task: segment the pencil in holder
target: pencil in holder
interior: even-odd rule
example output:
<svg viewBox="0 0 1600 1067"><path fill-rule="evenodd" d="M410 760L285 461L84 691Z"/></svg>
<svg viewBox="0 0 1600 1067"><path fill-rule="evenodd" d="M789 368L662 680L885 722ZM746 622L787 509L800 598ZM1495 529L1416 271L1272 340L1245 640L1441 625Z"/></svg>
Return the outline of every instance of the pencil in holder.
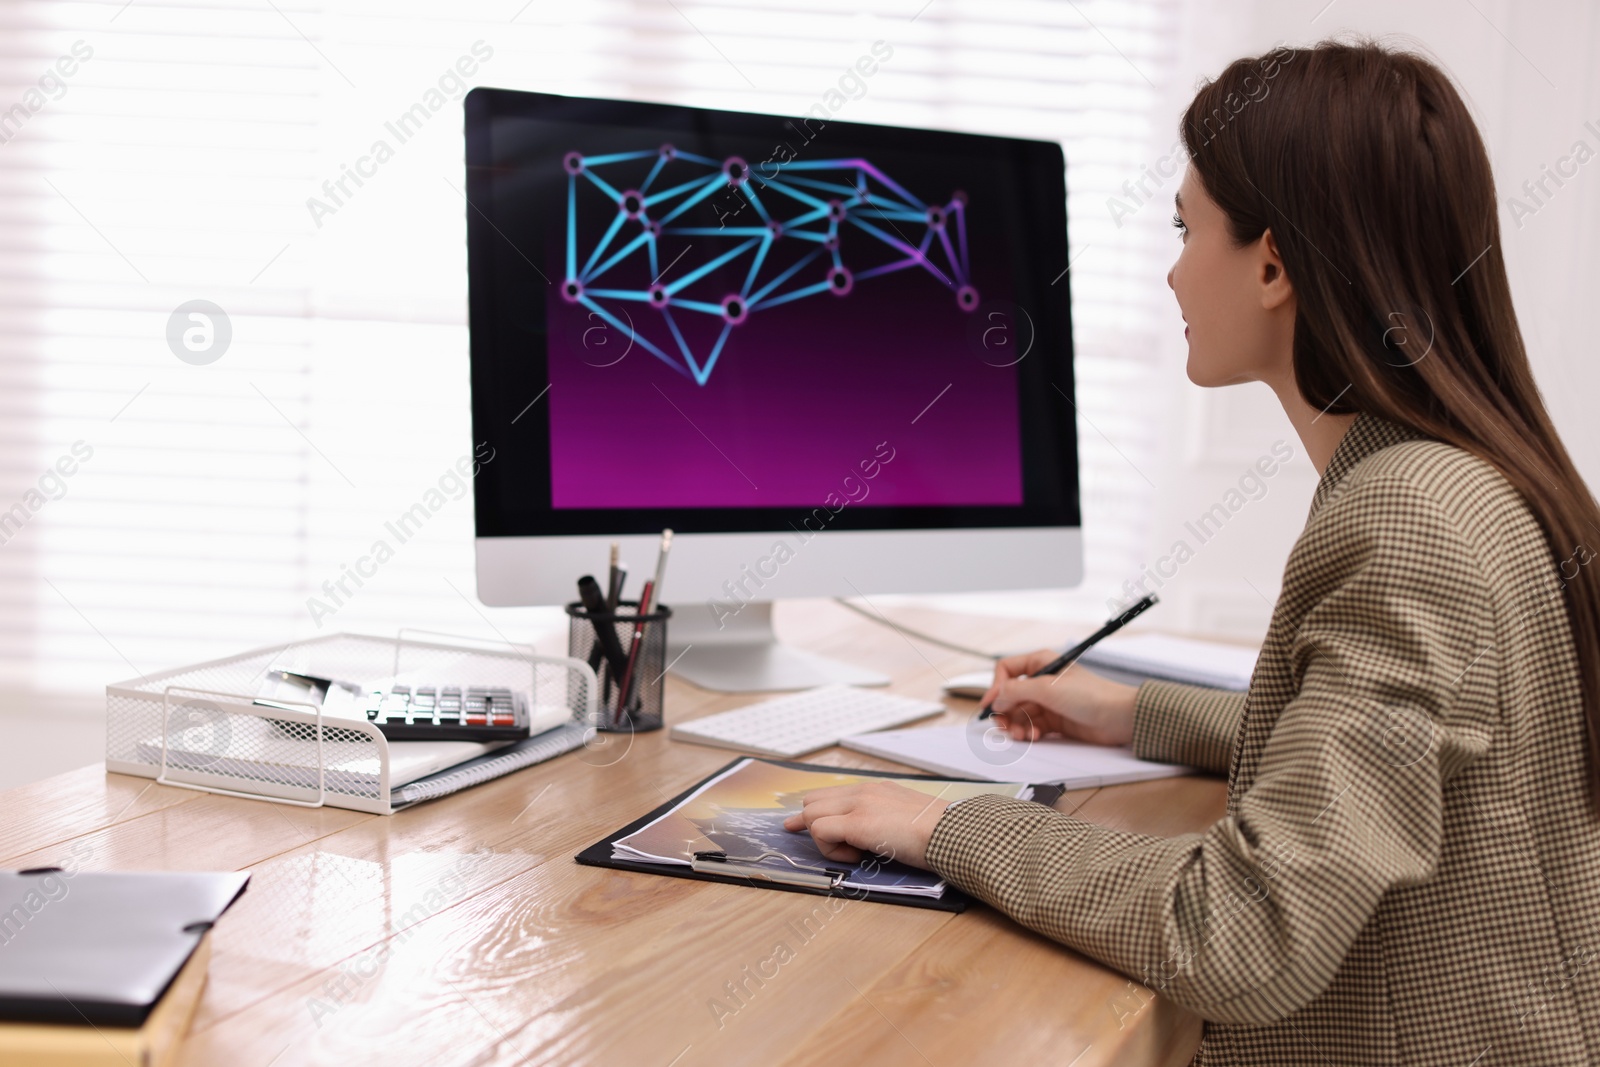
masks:
<svg viewBox="0 0 1600 1067"><path fill-rule="evenodd" d="M565 605L569 620L569 656L588 662L594 668L599 682L598 720L589 724L603 731L642 732L660 729L663 724L664 675L666 670L667 624L672 609L665 606L655 606L646 617L638 614L638 601L620 601L616 611L591 612L578 601Z"/></svg>

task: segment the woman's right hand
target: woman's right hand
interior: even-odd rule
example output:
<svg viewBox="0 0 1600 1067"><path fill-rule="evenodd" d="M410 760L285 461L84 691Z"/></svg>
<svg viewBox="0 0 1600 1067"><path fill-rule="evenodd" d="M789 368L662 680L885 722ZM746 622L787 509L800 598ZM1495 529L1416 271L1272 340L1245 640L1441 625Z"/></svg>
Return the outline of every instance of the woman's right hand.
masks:
<svg viewBox="0 0 1600 1067"><path fill-rule="evenodd" d="M1055 650L1045 649L1001 659L997 664L994 682L983 698L983 705L993 707L993 720L1015 740L1030 741L1054 734L1075 741L1106 745L1128 745L1132 739L1136 687L1110 681L1074 664L1057 674L1038 677L1030 676L1059 656Z"/></svg>

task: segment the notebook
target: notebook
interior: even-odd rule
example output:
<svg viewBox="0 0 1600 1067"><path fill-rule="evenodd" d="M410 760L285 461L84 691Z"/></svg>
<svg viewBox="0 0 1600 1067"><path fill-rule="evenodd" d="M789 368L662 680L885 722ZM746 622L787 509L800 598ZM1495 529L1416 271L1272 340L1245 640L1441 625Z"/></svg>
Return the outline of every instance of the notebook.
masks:
<svg viewBox="0 0 1600 1067"><path fill-rule="evenodd" d="M1092 668L1107 668L1147 677L1237 691L1248 689L1259 652L1256 648L1157 634L1138 634L1113 642L1109 641L1085 652L1079 661Z"/></svg>
<svg viewBox="0 0 1600 1067"><path fill-rule="evenodd" d="M1024 742L1014 741L993 722L973 720L965 724L900 730L848 737L841 741L841 746L937 774L999 782L1020 781L1057 784L1067 789L1092 788L1194 773L1185 766L1141 760L1128 748L1091 745L1052 739Z"/></svg>
<svg viewBox="0 0 1600 1067"><path fill-rule="evenodd" d="M205 934L179 973L140 1027L115 1027L61 1024L0 1022L0 1067L169 1067L176 1062L205 987L211 951L210 934Z"/></svg>
<svg viewBox="0 0 1600 1067"><path fill-rule="evenodd" d="M1243 692L1248 688L1258 654L1255 648L1159 634L1140 634L1115 638L1091 648L1080 657L1079 663L1097 673L1120 682L1134 685L1148 678ZM959 675L948 680L942 689L950 695L980 699L992 684L994 673L993 668Z"/></svg>
<svg viewBox="0 0 1600 1067"><path fill-rule="evenodd" d="M391 789L391 805L396 808L446 795L555 757L582 746L596 733L594 728L573 722L565 724L515 743L504 748L460 763L445 770Z"/></svg>
<svg viewBox="0 0 1600 1067"><path fill-rule="evenodd" d="M249 873L102 872L44 869L0 872L0 913L8 917L0 954L0 1021L129 1028L142 1026L206 932L244 890Z"/></svg>

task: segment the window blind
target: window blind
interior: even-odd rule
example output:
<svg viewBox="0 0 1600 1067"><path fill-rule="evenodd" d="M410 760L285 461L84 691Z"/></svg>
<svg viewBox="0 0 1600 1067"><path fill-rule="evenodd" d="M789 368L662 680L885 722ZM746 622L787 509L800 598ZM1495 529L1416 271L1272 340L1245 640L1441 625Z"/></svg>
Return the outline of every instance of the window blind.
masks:
<svg viewBox="0 0 1600 1067"><path fill-rule="evenodd" d="M839 91L838 118L1061 140L1067 156L1087 580L1068 600L1091 614L1136 571L1153 489L1139 471L1161 455L1147 404L1153 372L1152 305L1172 248L1154 243L1152 227L1122 227L1106 203L1171 141L1161 88L1173 65L1176 0L876 0L866 3L593 0L442 5L311 0L70 3L18 0L7 6L7 54L0 66L0 335L6 416L0 442L0 619L8 649L0 685L90 695L110 680L336 628L390 632L401 624L522 641L559 624L553 609L485 610L473 595L470 493L455 472L470 442L460 96L473 84L796 114ZM328 594L396 517L422 502L428 518L340 597ZM894 50L871 80L841 80L856 59L881 39Z"/></svg>

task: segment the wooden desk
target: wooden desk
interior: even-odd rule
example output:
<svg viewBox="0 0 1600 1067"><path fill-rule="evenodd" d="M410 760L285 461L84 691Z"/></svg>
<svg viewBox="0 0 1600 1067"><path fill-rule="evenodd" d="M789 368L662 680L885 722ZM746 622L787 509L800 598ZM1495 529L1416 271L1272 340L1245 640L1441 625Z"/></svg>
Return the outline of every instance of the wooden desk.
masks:
<svg viewBox="0 0 1600 1067"><path fill-rule="evenodd" d="M703 1064L950 1065L995 1063L1186 1064L1199 1039L1198 1019L1098 964L1024 929L980 904L960 916L851 900L832 911L826 898L579 867L571 855L722 766L732 753L669 741L663 732L584 750L390 818L205 795L88 767L6 793L0 852L14 869L76 860L86 869L251 869L251 888L215 929L210 981L181 1062L187 1065L623 1064L686 1067ZM779 622L794 643L890 670L898 692L935 695L941 676L977 669L983 662L922 644L823 601L788 605ZM1202 829L1224 813L1223 782L1195 777L1068 793L1057 806L1110 825L1163 835ZM901 610L895 620L981 647L1016 648L1058 641L1058 627ZM737 706L750 698L709 694L670 679L669 722ZM811 757L825 765L889 768L895 765L835 748ZM949 721L971 714L971 702L954 701Z"/></svg>

